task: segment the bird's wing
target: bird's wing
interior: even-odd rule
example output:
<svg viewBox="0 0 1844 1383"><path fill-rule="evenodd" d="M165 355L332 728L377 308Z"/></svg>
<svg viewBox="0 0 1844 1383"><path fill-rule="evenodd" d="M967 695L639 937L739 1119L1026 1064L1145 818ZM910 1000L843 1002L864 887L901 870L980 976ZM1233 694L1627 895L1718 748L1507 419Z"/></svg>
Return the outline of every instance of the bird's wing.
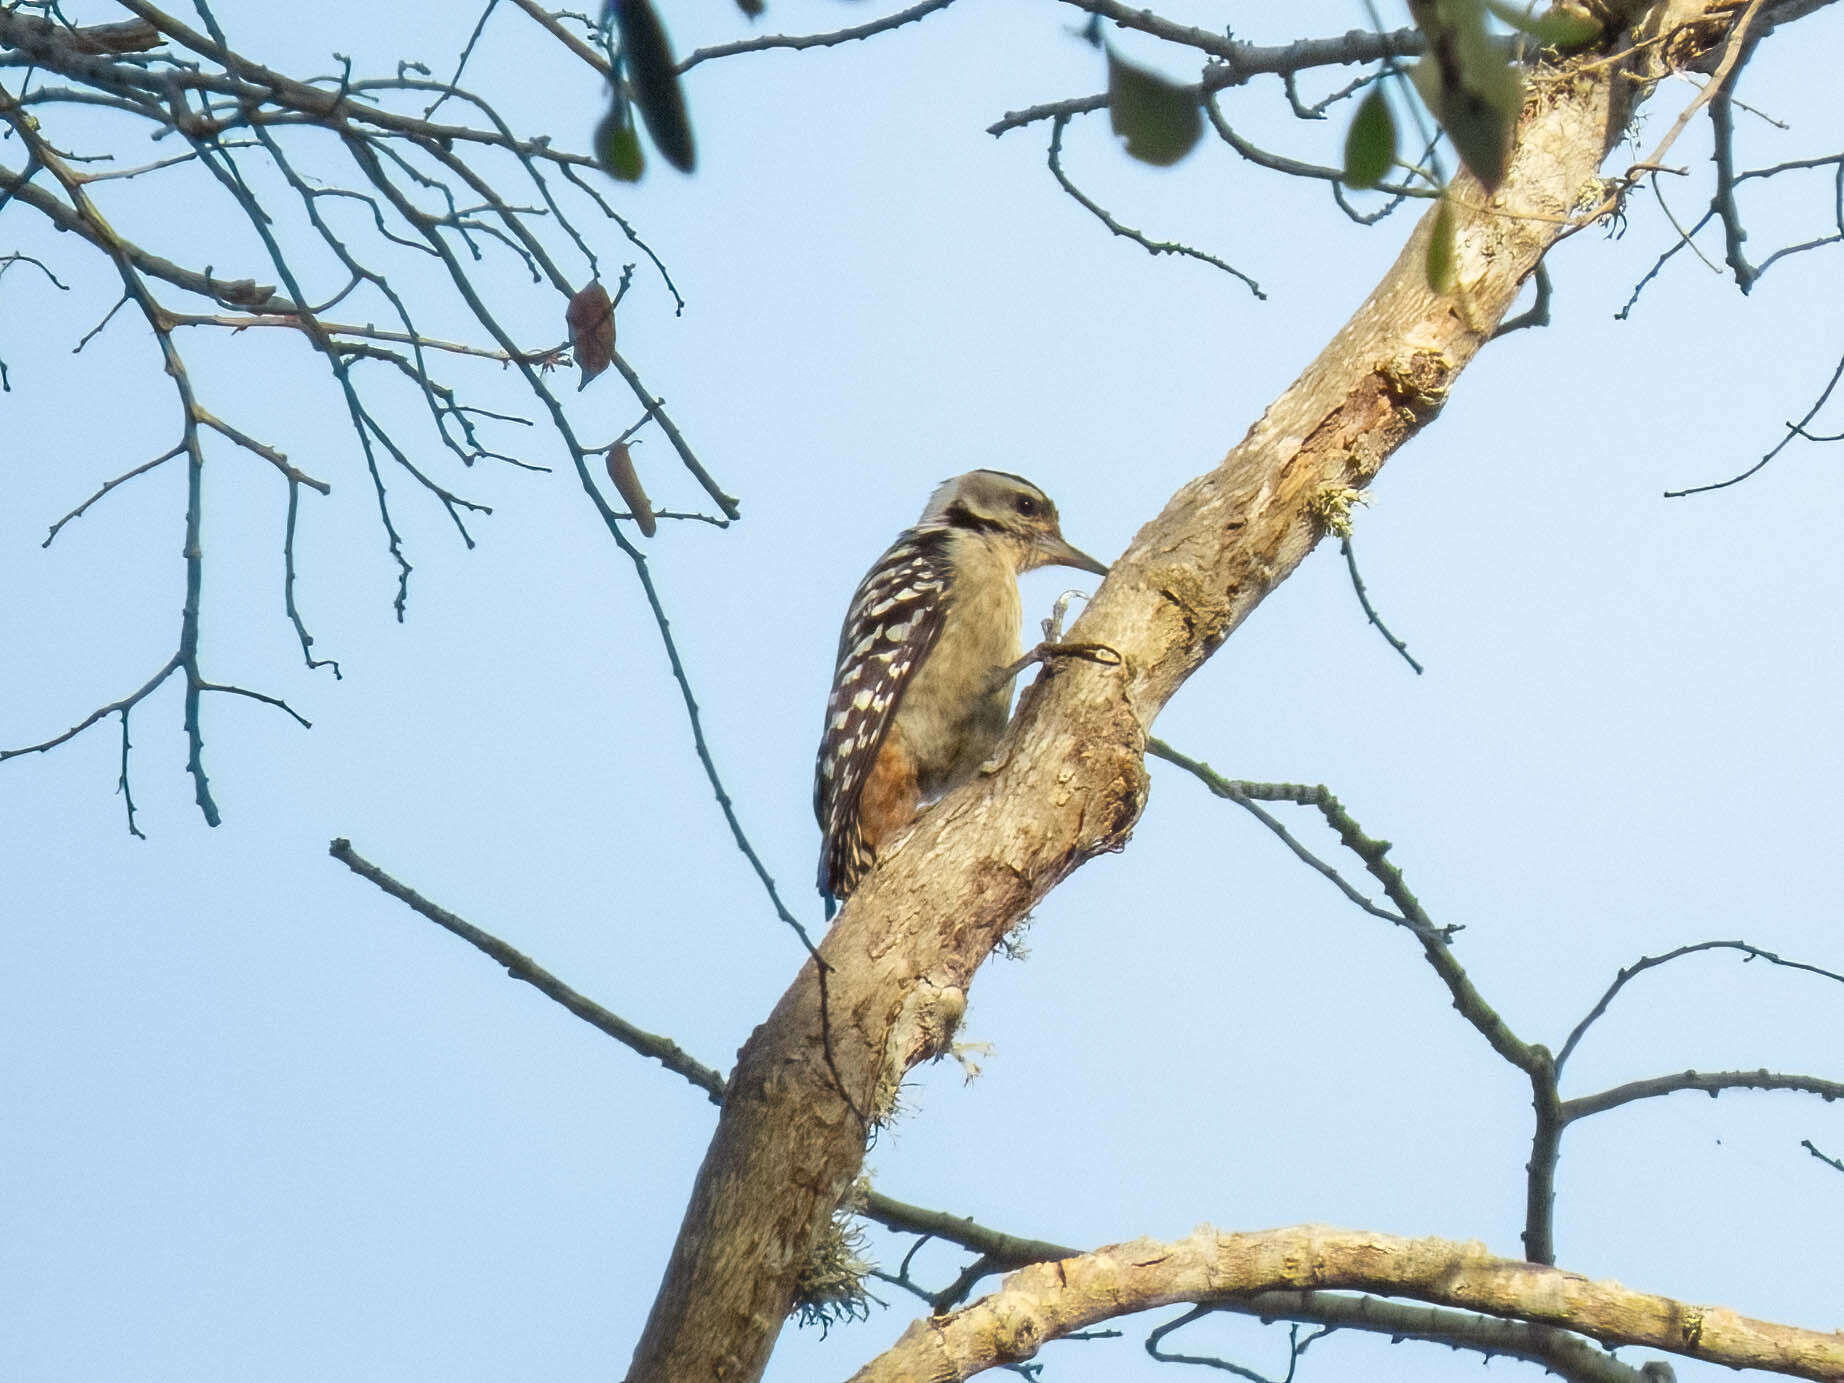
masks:
<svg viewBox="0 0 1844 1383"><path fill-rule="evenodd" d="M823 834L818 888L829 897L843 897L872 861L858 819L862 792L889 732L911 674L928 655L940 635L945 618L951 569L946 554L947 532L938 528L919 528L905 532L858 586L844 624L815 774L815 809Z"/></svg>

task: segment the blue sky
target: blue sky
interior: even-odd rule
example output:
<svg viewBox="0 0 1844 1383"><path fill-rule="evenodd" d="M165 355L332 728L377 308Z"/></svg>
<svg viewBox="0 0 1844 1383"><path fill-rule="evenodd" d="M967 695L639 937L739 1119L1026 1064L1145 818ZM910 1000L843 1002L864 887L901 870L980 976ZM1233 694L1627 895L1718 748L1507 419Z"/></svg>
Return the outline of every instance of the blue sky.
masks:
<svg viewBox="0 0 1844 1383"><path fill-rule="evenodd" d="M12 1380L619 1377L646 1311L715 1113L700 1094L611 1043L327 858L334 835L620 1013L723 1069L802 958L727 839L637 584L552 443L534 429L497 435L555 473L451 464L401 391L387 405L432 471L493 509L471 551L403 476L386 476L415 571L405 623L364 467L325 374L296 340L184 337L205 403L333 486L303 503L297 599L343 681L304 669L280 602L283 488L273 470L225 448L207 468L206 672L289 699L314 729L246 700L208 701L205 734L224 825L208 830L194 808L173 688L135 713L132 776L144 842L124 830L114 729L0 767L0 1375ZM1417 678L1365 625L1335 547L1317 551L1168 707L1158 733L1233 777L1327 783L1397 861L1484 991L1523 1037L1557 1044L1623 963L1685 942L1732 937L1839 970L1839 470L1834 448L1797 444L1744 486L1683 501L1660 494L1750 465L1812 401L1844 351L1834 250L1783 261L1749 295L1682 254L1624 323L1612 315L1674 233L1648 193L1619 238L1579 234L1554 256L1554 325L1495 343L1463 377L1442 417L1384 469L1355 536L1370 594L1428 671ZM1057 190L1043 164L1047 130L983 134L1003 111L1098 88L1099 62L1056 9L966 4L867 45L712 62L688 76L702 169L610 193L673 271L685 312L643 266L619 318L620 343L745 514L731 529L671 522L646 546L737 811L786 896L818 926L809 777L839 618L857 578L941 478L980 465L1024 472L1057 498L1071 541L1110 560L1183 480L1216 462L1370 290L1409 226L1349 227L1328 200L1207 147L1167 173L1132 166L1096 116L1070 128L1067 169L1126 222L1231 260L1269 293L1115 239ZM982 971L962 1039L992 1044L979 1078L927 1067L866 1163L888 1194L1073 1245L1310 1221L1519 1247L1528 1091L1455 1015L1409 939L1353 909L1253 822L1161 763L1130 850L1087 866L1038 909L1026 958ZM0 532L1 744L35 742L138 684L173 648L181 593L182 473L164 468L110 496L41 551L45 528L105 480L171 445L176 414L146 326L125 312L76 358L67 353L116 296L84 253L0 211L0 242L45 256L74 291L15 272L0 280L0 355L9 365ZM1836 1324L1844 1186L1799 1140L1844 1157L1844 1111L1798 1095L1655 1099L1575 1127L1564 1150L1556 1227L1562 1265L1815 1328ZM1567 1095L1675 1070L1767 1067L1838 1078L1839 985L1717 954L1640 979L1574 1058ZM225 5L232 40L287 70L451 64L474 17L331 3L308 12ZM1840 129L1820 60L1844 35L1828 10L1762 47L1740 93L1791 129L1744 121L1746 164L1835 152ZM585 141L602 93L504 6L474 78L516 126ZM185 263L260 272L217 197L125 184L105 203L122 228ZM895 1291L868 1324L786 1335L769 1377L846 1376L916 1314ZM1341 1335L1314 1348L1320 1377L1472 1378L1475 1358ZM1748 205L1755 253L1827 230L1832 188L1819 172ZM1276 145L1329 157L1338 133L1293 123L1270 82L1231 93L1226 109ZM1358 6L1234 9L1238 36L1268 42L1362 25ZM522 340L556 340L563 306L504 255L493 283ZM1155 1366L1129 1341L1049 1349L1050 1378L1142 1377ZM1186 1343L1281 1373L1284 1333L1212 1321ZM1694 122L1665 189L1686 225L1708 199L1708 135ZM569 401L586 435L613 436L638 412L612 375ZM695 507L700 494L657 438L636 454L661 507ZM668 12L680 51L744 31L733 9ZM825 29L860 11L776 0L766 30ZM1645 111L1642 153L1695 92L1674 82ZM1073 581L1054 572L1028 580L1028 620ZM493 399L518 399L495 366L468 377ZM601 227L607 264L634 256Z"/></svg>

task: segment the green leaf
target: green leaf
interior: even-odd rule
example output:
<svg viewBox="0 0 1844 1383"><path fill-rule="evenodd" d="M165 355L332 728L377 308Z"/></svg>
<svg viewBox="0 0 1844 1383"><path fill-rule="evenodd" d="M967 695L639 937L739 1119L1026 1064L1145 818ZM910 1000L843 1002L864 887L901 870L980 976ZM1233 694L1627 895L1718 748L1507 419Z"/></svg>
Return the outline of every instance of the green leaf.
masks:
<svg viewBox="0 0 1844 1383"><path fill-rule="evenodd" d="M627 182L637 181L644 171L645 158L637 130L620 104L616 103L599 123L594 134L593 153L600 166L616 179Z"/></svg>
<svg viewBox="0 0 1844 1383"><path fill-rule="evenodd" d="M1434 111L1463 164L1489 192L1501 185L1508 165L1511 141L1521 105L1521 77L1506 67L1512 81L1503 95L1463 86L1449 90L1441 106Z"/></svg>
<svg viewBox="0 0 1844 1383"><path fill-rule="evenodd" d="M1354 189L1374 189L1395 162L1398 142L1395 124L1387 101L1381 89L1374 86L1357 109L1347 133L1344 155L1344 183Z"/></svg>
<svg viewBox="0 0 1844 1383"><path fill-rule="evenodd" d="M664 27L649 0L614 0L614 18L621 37L622 64L637 107L655 146L671 165L688 174L695 166L695 145L675 61Z"/></svg>
<svg viewBox="0 0 1844 1383"><path fill-rule="evenodd" d="M1202 116L1195 93L1122 59L1110 49L1108 55L1110 117L1113 131L1124 137L1128 154L1137 160L1162 167L1176 163L1195 146L1202 134Z"/></svg>
<svg viewBox="0 0 1844 1383"><path fill-rule="evenodd" d="M1603 32L1603 25L1590 14L1554 6L1540 15L1503 0L1485 0L1487 7L1493 15L1512 28L1535 38L1540 46L1573 49L1592 42Z"/></svg>
<svg viewBox="0 0 1844 1383"><path fill-rule="evenodd" d="M1502 183L1522 102L1522 74L1486 29L1484 0L1412 0L1411 9L1427 40L1427 55L1411 69L1412 80L1467 169L1491 192Z"/></svg>
<svg viewBox="0 0 1844 1383"><path fill-rule="evenodd" d="M1455 235L1452 208L1444 196L1436 210L1426 257L1426 277L1430 289L1438 294L1447 294L1454 285Z"/></svg>

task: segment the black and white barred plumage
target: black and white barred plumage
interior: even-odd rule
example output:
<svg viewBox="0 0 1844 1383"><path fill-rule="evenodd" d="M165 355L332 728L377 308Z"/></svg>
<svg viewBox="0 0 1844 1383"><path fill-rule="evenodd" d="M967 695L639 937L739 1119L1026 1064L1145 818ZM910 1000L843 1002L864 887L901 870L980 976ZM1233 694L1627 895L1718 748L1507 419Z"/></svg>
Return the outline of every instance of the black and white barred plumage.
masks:
<svg viewBox="0 0 1844 1383"><path fill-rule="evenodd" d="M972 776L1001 736L1008 716L1012 681L1003 672L1017 660L1021 616L1015 576L1033 567L1059 562L1104 574L1105 568L1061 539L1054 504L1030 482L1004 472L975 471L948 481L935 492L917 525L902 534L859 584L845 620L816 768L815 807L823 835L818 886L829 901L845 897L876 860L879 848L912 820L919 805Z"/></svg>
<svg viewBox="0 0 1844 1383"><path fill-rule="evenodd" d="M874 860L857 809L862 790L886 738L912 669L930 654L945 622L947 592L953 576L945 529L920 527L905 531L866 576L855 593L841 633L833 689L828 699L822 749L816 763L815 808L825 840L819 885L822 893L841 897Z"/></svg>

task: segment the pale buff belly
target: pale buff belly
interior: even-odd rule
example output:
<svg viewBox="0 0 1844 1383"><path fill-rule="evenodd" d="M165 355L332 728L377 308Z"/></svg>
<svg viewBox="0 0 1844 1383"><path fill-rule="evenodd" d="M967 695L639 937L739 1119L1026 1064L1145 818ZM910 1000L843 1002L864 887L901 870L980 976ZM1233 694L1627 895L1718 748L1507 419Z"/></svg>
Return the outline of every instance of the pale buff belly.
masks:
<svg viewBox="0 0 1844 1383"><path fill-rule="evenodd" d="M1021 608L1015 581L1008 567L956 581L956 587L972 589L977 594L954 601L932 654L917 671L898 712L897 727L916 756L918 787L924 799L937 796L973 776L995 747L1008 721L1014 678L994 686L1001 673L1019 658Z"/></svg>

